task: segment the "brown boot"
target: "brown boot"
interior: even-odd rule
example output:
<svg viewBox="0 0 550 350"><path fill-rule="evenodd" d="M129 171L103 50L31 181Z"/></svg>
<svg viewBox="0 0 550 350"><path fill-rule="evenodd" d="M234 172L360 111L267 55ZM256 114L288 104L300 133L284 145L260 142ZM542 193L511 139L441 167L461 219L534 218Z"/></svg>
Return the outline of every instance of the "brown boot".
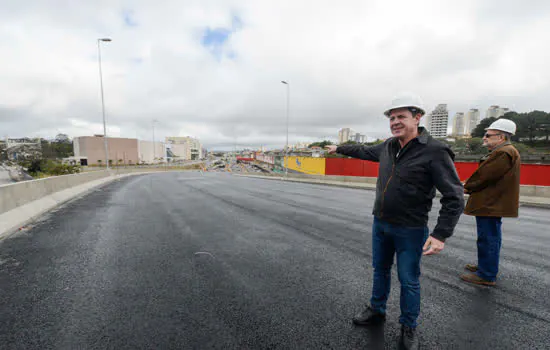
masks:
<svg viewBox="0 0 550 350"><path fill-rule="evenodd" d="M469 271L473 272L477 272L478 268L478 266L474 264L466 264L464 268Z"/></svg>
<svg viewBox="0 0 550 350"><path fill-rule="evenodd" d="M497 282L491 281L489 281L482 278L475 274L468 273L466 274L461 274L460 277L463 280L467 282L479 285L491 286L495 286Z"/></svg>

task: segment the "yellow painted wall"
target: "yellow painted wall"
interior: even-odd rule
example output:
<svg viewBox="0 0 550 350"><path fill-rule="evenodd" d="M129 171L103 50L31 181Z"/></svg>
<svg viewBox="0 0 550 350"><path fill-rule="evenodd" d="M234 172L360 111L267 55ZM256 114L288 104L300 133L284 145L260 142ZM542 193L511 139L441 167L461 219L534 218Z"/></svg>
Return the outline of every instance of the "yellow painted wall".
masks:
<svg viewBox="0 0 550 350"><path fill-rule="evenodd" d="M316 175L325 175L326 163L325 158L321 158L299 157L292 156L290 157L285 157L285 164L289 169L297 171L302 173Z"/></svg>

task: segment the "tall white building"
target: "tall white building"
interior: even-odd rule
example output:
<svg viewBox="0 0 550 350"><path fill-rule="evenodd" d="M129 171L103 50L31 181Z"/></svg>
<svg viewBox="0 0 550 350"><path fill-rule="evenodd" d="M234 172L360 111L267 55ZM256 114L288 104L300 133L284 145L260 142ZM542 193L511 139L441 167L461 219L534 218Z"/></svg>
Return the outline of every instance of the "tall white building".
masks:
<svg viewBox="0 0 550 350"><path fill-rule="evenodd" d="M366 142L367 136L359 133L357 133L353 135L352 140L358 143L362 143Z"/></svg>
<svg viewBox="0 0 550 350"><path fill-rule="evenodd" d="M437 138L442 138L447 137L448 115L447 104L439 104L430 114L429 119L429 125L427 125L427 129L428 129L432 137Z"/></svg>
<svg viewBox="0 0 550 350"><path fill-rule="evenodd" d="M425 127L429 133L430 132L432 131L430 129L431 125L431 115L430 113L426 113L421 120L421 121L420 125Z"/></svg>
<svg viewBox="0 0 550 350"><path fill-rule="evenodd" d="M471 136L472 133L476 126L479 124L480 120L480 113L479 109L470 109L466 116L465 121L465 134L469 136Z"/></svg>
<svg viewBox="0 0 550 350"><path fill-rule="evenodd" d="M339 130L338 135L338 143L341 144L346 142L352 139L352 136L354 136L354 132L352 129L348 128L343 128Z"/></svg>
<svg viewBox="0 0 550 350"><path fill-rule="evenodd" d="M339 130L338 135L338 143L340 144L344 143L348 141L353 141L358 143L362 143L366 142L367 138L366 135L361 134L356 132L352 129L348 128L343 128Z"/></svg>
<svg viewBox="0 0 550 350"><path fill-rule="evenodd" d="M455 136L464 136L465 132L464 113L462 112L457 112L454 117L453 127L452 134Z"/></svg>
<svg viewBox="0 0 550 350"><path fill-rule="evenodd" d="M493 118L498 118L502 116L506 113L510 111L509 108L501 108L501 107L497 105L493 105L489 107L486 113L486 118L495 117Z"/></svg>
<svg viewBox="0 0 550 350"><path fill-rule="evenodd" d="M175 160L191 160L200 159L202 152L202 146L199 140L191 137L166 137L166 142L167 146L170 150L169 155Z"/></svg>

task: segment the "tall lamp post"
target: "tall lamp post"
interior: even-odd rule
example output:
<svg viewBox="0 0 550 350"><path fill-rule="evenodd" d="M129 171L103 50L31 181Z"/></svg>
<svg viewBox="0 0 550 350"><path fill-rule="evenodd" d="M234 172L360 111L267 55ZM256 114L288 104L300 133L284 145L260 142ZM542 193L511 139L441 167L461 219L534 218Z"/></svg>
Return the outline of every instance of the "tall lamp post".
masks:
<svg viewBox="0 0 550 350"><path fill-rule="evenodd" d="M98 39L97 38L98 54L99 71L100 79L100 87L101 93L102 111L103 120L104 138L105 160L106 169L109 169L108 148L106 129L105 109L104 98L103 83L102 72L101 59L101 55L100 42L109 42L113 41L109 38L102 38Z"/></svg>
<svg viewBox="0 0 550 350"><path fill-rule="evenodd" d="M281 83L286 85L287 89L287 96L286 117L286 140L284 156L285 174L285 178L288 178L288 152L289 130L289 113L290 109L289 105L290 99L290 86L289 82L285 81L281 81Z"/></svg>
<svg viewBox="0 0 550 350"><path fill-rule="evenodd" d="M152 127L153 145L153 164L155 164L156 157L156 153L155 136L155 123L159 122L157 120L153 120L152 123Z"/></svg>

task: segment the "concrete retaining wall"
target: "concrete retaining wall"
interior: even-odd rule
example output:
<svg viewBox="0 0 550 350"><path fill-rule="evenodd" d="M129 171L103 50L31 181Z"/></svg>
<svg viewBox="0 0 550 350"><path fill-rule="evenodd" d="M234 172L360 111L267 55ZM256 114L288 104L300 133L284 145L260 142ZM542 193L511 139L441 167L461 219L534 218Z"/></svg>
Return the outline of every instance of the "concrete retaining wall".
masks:
<svg viewBox="0 0 550 350"><path fill-rule="evenodd" d="M0 214L4 213L16 208L44 197L88 182L117 175L147 172L162 172L168 170L165 168L145 168L141 168L117 169L92 171L76 174L58 176L3 185L0 185Z"/></svg>
<svg viewBox="0 0 550 350"><path fill-rule="evenodd" d="M59 191L95 180L111 176L111 172L103 171L92 172L59 176L10 184L0 186L0 213L3 213L28 203Z"/></svg>
<svg viewBox="0 0 550 350"><path fill-rule="evenodd" d="M329 181L349 183L367 184L371 184L375 185L377 181L376 177L341 176L335 175L309 175L305 174L289 173L288 178L303 179L322 181ZM550 186L543 186L521 185L520 188L520 195L522 196L546 198L550 198ZM284 178L284 174L263 174L260 176L268 176L280 178Z"/></svg>

